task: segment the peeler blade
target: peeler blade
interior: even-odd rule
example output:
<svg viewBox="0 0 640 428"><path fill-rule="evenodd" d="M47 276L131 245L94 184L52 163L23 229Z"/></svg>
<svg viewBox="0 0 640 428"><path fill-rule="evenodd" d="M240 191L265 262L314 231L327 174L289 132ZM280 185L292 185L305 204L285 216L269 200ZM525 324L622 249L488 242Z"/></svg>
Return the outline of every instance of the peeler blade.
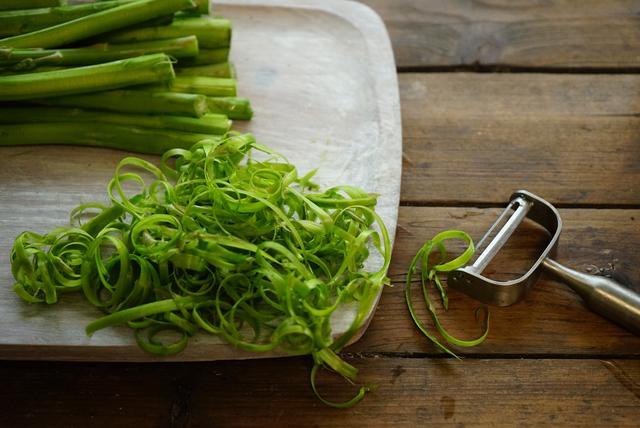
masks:
<svg viewBox="0 0 640 428"><path fill-rule="evenodd" d="M522 299L537 280L542 272L543 262L546 258L557 245L562 226L562 222L558 211L548 202L532 193L525 190L518 190L511 195L509 204L484 236L479 242L478 247L482 247L484 243L499 225L504 222L503 226L496 234L492 241L488 243L473 265L458 269L448 273L448 284L457 289L484 303L500 306L508 306ZM499 281L488 278L482 275L483 271L508 240L518 226L526 217L543 227L550 234L550 239L540 256L533 264L526 273L517 279L506 281Z"/></svg>

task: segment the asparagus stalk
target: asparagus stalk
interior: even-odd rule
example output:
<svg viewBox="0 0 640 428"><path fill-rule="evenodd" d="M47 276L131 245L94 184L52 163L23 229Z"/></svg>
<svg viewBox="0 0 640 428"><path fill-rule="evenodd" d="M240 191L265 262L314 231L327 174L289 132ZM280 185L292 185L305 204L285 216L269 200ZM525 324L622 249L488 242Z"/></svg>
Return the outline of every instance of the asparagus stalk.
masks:
<svg viewBox="0 0 640 428"><path fill-rule="evenodd" d="M207 103L210 112L214 113L225 114L229 119L238 120L251 120L253 113L249 99L244 98L232 97L207 97Z"/></svg>
<svg viewBox="0 0 640 428"><path fill-rule="evenodd" d="M196 76L179 76L161 85L155 85L149 86L149 90L165 91L183 93L191 93L214 97L236 97L236 83L235 79L227 78L208 77Z"/></svg>
<svg viewBox="0 0 640 428"><path fill-rule="evenodd" d="M0 12L0 36L4 37L22 34L30 32L79 18L124 4L125 0L112 0L103 2L55 7L51 7L32 9L25 9Z"/></svg>
<svg viewBox="0 0 640 428"><path fill-rule="evenodd" d="M31 106L29 107L0 107L0 124L41 123L61 122L74 123L108 123L127 126L136 126L145 128L174 130L195 133L221 135L229 131L231 122L224 114L206 114L200 118L160 115L122 114L103 111L69 108L37 107Z"/></svg>
<svg viewBox="0 0 640 428"><path fill-rule="evenodd" d="M221 18L197 17L190 17L175 20L169 25L143 28L127 29L112 33L104 37L105 41L116 43L130 43L140 41L181 37L189 35L195 35L198 39L200 48L213 49L230 46L231 38L231 21Z"/></svg>
<svg viewBox="0 0 640 428"><path fill-rule="evenodd" d="M210 0L193 0L197 4L195 7L187 9L183 12L179 12L179 14L186 13L194 14L209 15L210 13ZM124 2L129 2L136 1L138 0L121 0ZM110 0L98 0L98 2L106 2Z"/></svg>
<svg viewBox="0 0 640 428"><path fill-rule="evenodd" d="M180 65L188 66L197 65L204 65L222 63L228 61L230 48L218 48L216 49L199 49L199 52L197 56L192 58L184 59L180 61Z"/></svg>
<svg viewBox="0 0 640 428"><path fill-rule="evenodd" d="M2 0L0 3L0 10L8 10L25 9L42 8L60 6L66 5L66 0Z"/></svg>
<svg viewBox="0 0 640 428"><path fill-rule="evenodd" d="M235 71L231 63L227 62L223 62L223 63L206 65L189 67L175 67L175 71L178 76L205 76L212 77L235 78ZM180 65L180 63L175 65Z"/></svg>
<svg viewBox="0 0 640 428"><path fill-rule="evenodd" d="M197 142L206 139L220 139L220 137L204 134L165 130L160 130L100 123L84 123L66 122L64 123L52 123L0 125L0 146L57 144L68 145L94 146L152 154L163 154L167 149L178 148L188 149Z"/></svg>
<svg viewBox="0 0 640 428"><path fill-rule="evenodd" d="M8 38L0 39L0 46L5 46L17 48L27 48L31 47L46 48L61 46L107 32L115 30L174 13L181 10L196 6L193 0L139 0L99 12L87 16L29 33ZM182 34L186 36L191 34Z"/></svg>
<svg viewBox="0 0 640 428"><path fill-rule="evenodd" d="M45 72L4 76L0 76L0 101L26 100L47 97L51 97L114 89L127 86L166 81L175 77L170 57L163 54L153 54L96 65Z"/></svg>
<svg viewBox="0 0 640 428"><path fill-rule="evenodd" d="M152 92L140 90L115 90L88 94L44 99L35 101L39 104L54 106L76 107L98 109L126 113L149 114L200 117L209 112L207 97L196 94L187 94L167 92ZM221 110L214 113L224 114Z"/></svg>
<svg viewBox="0 0 640 428"><path fill-rule="evenodd" d="M156 53L164 53L175 58L192 58L199 54L196 36L183 37L185 38L160 40L130 44L109 45L108 43L79 48L52 50L40 49L0 49L0 67L11 67L19 70L42 64L51 64L65 66L78 66L95 64Z"/></svg>

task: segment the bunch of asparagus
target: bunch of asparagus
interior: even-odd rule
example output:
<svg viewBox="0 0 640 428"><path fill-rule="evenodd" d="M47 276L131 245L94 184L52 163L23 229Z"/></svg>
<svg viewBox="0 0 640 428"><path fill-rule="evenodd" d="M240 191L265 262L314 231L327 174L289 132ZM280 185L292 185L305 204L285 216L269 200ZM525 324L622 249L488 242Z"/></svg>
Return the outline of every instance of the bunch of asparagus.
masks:
<svg viewBox="0 0 640 428"><path fill-rule="evenodd" d="M113 0L67 5L65 0L0 0L0 41L0 145L33 144L73 144L102 146L147 153L160 153L174 147L188 148L197 141L222 135L230 129L231 120L249 120L253 113L248 99L237 97L233 67L228 61L231 38L231 24L228 19L210 17L209 0Z"/></svg>

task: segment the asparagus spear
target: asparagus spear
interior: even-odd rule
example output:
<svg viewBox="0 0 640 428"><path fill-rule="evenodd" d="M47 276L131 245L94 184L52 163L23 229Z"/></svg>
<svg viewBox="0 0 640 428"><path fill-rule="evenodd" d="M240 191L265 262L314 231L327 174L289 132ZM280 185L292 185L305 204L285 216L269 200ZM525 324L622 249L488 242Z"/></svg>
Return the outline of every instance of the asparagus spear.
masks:
<svg viewBox="0 0 640 428"><path fill-rule="evenodd" d="M209 112L207 98L203 95L166 92L152 92L140 90L116 90L80 95L43 99L35 101L39 104L58 106L77 107L99 109L126 113L153 114L200 117ZM221 111L215 111L218 113L225 114Z"/></svg>
<svg viewBox="0 0 640 428"><path fill-rule="evenodd" d="M67 49L50 50L42 49L0 49L0 67L11 67L15 69L27 69L35 65L50 64L65 66L78 66L95 64L156 53L164 53L175 58L184 58L195 57L199 52L196 36L183 37L185 38L160 40L127 44L111 45L106 43L87 47Z"/></svg>
<svg viewBox="0 0 640 428"><path fill-rule="evenodd" d="M178 76L203 76L214 77L235 78L235 71L231 63L227 62L223 62L223 63L206 65L189 67L174 67L175 71ZM182 64L178 63L177 66Z"/></svg>
<svg viewBox="0 0 640 428"><path fill-rule="evenodd" d="M190 58L181 60L179 65L189 66L196 65L200 65L215 64L220 63L227 62L229 57L229 48L218 48L216 49L199 49L199 52L197 56Z"/></svg>
<svg viewBox="0 0 640 428"><path fill-rule="evenodd" d="M161 85L151 85L148 87L150 90L165 91L183 93L189 93L200 94L213 97L236 97L236 83L235 79L227 78L208 77L196 76L179 76Z"/></svg>
<svg viewBox="0 0 640 428"><path fill-rule="evenodd" d="M163 54L153 54L96 65L45 72L4 76L0 76L0 101L23 100L83 93L88 92L109 90L127 86L166 81L175 77L170 57Z"/></svg>
<svg viewBox="0 0 640 428"><path fill-rule="evenodd" d="M2 0L0 3L0 10L8 10L25 9L42 8L49 7L62 6L66 4L66 0Z"/></svg>
<svg viewBox="0 0 640 428"><path fill-rule="evenodd" d="M165 130L160 130L100 123L84 123L67 122L63 123L52 123L0 125L0 146L57 144L68 145L96 146L152 154L161 154L172 148L183 148L187 149L197 142L206 139L219 140L221 136Z"/></svg>
<svg viewBox="0 0 640 428"><path fill-rule="evenodd" d="M0 107L0 124L41 123L59 122L78 123L109 123L118 125L133 126L156 129L165 129L204 134L222 135L229 131L231 122L224 114L206 114L200 118L160 115L122 114L103 111L78 109L78 108L31 107Z"/></svg>
<svg viewBox="0 0 640 428"><path fill-rule="evenodd" d="M200 48L213 49L230 46L231 38L231 21L221 18L197 17L190 17L188 18L174 20L170 25L143 28L127 29L112 33L104 37L105 41L116 43L130 43L138 41L181 37L189 35L196 35Z"/></svg>
<svg viewBox="0 0 640 428"><path fill-rule="evenodd" d="M195 7L187 9L183 12L179 12L180 14L185 13L195 14L208 15L210 14L210 0L193 0L197 4ZM129 2L136 1L138 0L121 0L124 2ZM110 0L96 0L99 2L106 2Z"/></svg>
<svg viewBox="0 0 640 428"><path fill-rule="evenodd" d="M118 6L124 4L126 0L113 0L97 3L91 3L75 5L6 11L0 12L0 36L4 37L27 33L82 17Z"/></svg>
<svg viewBox="0 0 640 428"><path fill-rule="evenodd" d="M249 99L244 98L230 97L207 97L207 103L210 112L224 114L231 119L238 120L251 120L253 113Z"/></svg>
<svg viewBox="0 0 640 428"><path fill-rule="evenodd" d="M62 46L73 42L149 20L171 14L177 11L196 6L193 0L139 0L99 12L87 16L29 33L8 38L0 39L0 46L5 46L17 48L26 48L30 47L45 48ZM182 34L186 36L191 34Z"/></svg>

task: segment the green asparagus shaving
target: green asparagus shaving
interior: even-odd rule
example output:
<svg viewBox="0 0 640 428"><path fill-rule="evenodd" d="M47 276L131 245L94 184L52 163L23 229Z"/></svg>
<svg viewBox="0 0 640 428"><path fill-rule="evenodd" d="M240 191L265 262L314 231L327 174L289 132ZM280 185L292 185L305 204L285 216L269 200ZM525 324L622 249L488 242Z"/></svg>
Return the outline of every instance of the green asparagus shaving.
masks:
<svg viewBox="0 0 640 428"><path fill-rule="evenodd" d="M71 212L71 225L42 235L26 231L17 237L10 255L16 293L29 302L56 302L61 291L81 292L86 300L107 314L86 326L88 335L105 328L125 324L131 327L142 350L164 356L182 351L196 331L218 335L239 349L260 352L278 350L293 354L311 354L315 362L311 374L311 388L325 404L336 407L350 407L362 399L370 387L362 387L352 399L340 404L320 397L315 378L323 366L355 382L358 370L337 355L366 322L385 283L391 255L390 238L380 217L374 211L377 197L352 186L337 186L321 192L311 181L313 172L299 178L296 168L277 153L257 143L252 136L233 133L223 140L202 140L188 149L175 148L164 153L159 166L131 156L121 161L106 189L112 205L82 204ZM331 320L344 303L357 307L357 313L345 333L336 338L332 333ZM372 252L381 256L380 267L372 272L363 267ZM166 339L166 333L175 335L173 340Z"/></svg>
<svg viewBox="0 0 640 428"><path fill-rule="evenodd" d="M48 64L64 66L79 66L96 64L152 54L165 54L175 58L183 58L196 57L199 52L196 36L191 36L178 39L171 39L130 44L111 45L104 43L88 47L52 50L40 49L0 49L0 67L11 67L17 69L27 69L37 65Z"/></svg>
<svg viewBox="0 0 640 428"><path fill-rule="evenodd" d="M164 54L153 54L95 65L54 71L36 73L0 76L0 101L24 100L84 93L94 91L101 91L133 85L164 82L171 79L175 76L170 58Z"/></svg>
<svg viewBox="0 0 640 428"><path fill-rule="evenodd" d="M206 100L209 111L215 113L224 114L233 120L250 120L254 114L249 100L245 98L233 97L207 97Z"/></svg>
<svg viewBox="0 0 640 428"><path fill-rule="evenodd" d="M192 0L141 0L128 3L76 19L29 33L7 38L0 39L0 46L19 48L48 48L62 46L100 34L115 30L174 13L180 10L191 8L197 6ZM182 36L166 37L173 38ZM191 34L181 34L186 36Z"/></svg>
<svg viewBox="0 0 640 428"><path fill-rule="evenodd" d="M191 35L195 35L198 39L200 48L213 49L230 47L232 30L231 23L228 19L204 17L189 17L175 20L169 25L143 28L127 29L121 30L104 36L104 40L113 43L128 43L161 39L182 37Z"/></svg>
<svg viewBox="0 0 640 428"><path fill-rule="evenodd" d="M210 112L224 114L233 119L232 115L226 114L224 109L209 109L209 98L198 94L186 94L170 92L154 92L139 90L114 90L94 93L34 100L39 104L58 106L76 107L106 110L125 113L150 114L201 117ZM226 109L233 113L232 109Z"/></svg>
<svg viewBox="0 0 640 428"><path fill-rule="evenodd" d="M0 3L0 10L10 10L23 9L42 8L60 6L66 5L66 0L3 0Z"/></svg>
<svg viewBox="0 0 640 428"><path fill-rule="evenodd" d="M480 336L471 340L465 340L459 339L448 333L439 320L434 306L429 296L428 287L431 283L437 290L444 308L448 310L448 301L446 290L438 277L438 273L451 271L463 266L470 260L474 252L474 246L471 237L463 231L450 230L437 234L433 239L426 242L417 253L410 264L405 285L405 299L411 316L418 329L442 351L457 358L459 357L439 340L437 336L430 332L419 318L414 309L411 290L413 277L417 269L420 269L420 279L423 298L426 306L437 330L449 344L462 347L470 347L478 345L486 339L489 329L489 312L487 307L481 307L476 312L477 319L481 310L484 310L483 331ZM453 260L447 261L447 253L444 245L444 241L454 239L463 240L468 244L464 252ZM430 266L429 261L431 254L436 248L439 252L440 260L437 264Z"/></svg>
<svg viewBox="0 0 640 428"><path fill-rule="evenodd" d="M35 9L25 9L0 12L0 36L4 37L17 35L31 32L37 30L69 21L118 6L124 4L125 0L114 0L97 3L92 3L53 7L43 7Z"/></svg>
<svg viewBox="0 0 640 428"><path fill-rule="evenodd" d="M109 123L117 125L127 125L135 127L172 130L195 133L217 135L224 135L230 130L231 122L225 115L217 114L207 114L199 118L176 116L128 114L121 114L102 111L87 110L72 108L31 107L18 107L6 108L0 107L0 124L8 124L33 123L37 124L54 122L95 123Z"/></svg>
<svg viewBox="0 0 640 428"><path fill-rule="evenodd" d="M46 123L31 123L4 125L0 124L0 146L37 145L75 145L100 147L123 150L140 153L161 154L169 149L178 147L187 149L202 139L220 139L220 136L172 130L136 127L106 123L78 122L72 122Z"/></svg>
<svg viewBox="0 0 640 428"><path fill-rule="evenodd" d="M175 71L178 76L205 76L214 77L235 78L235 71L231 63L223 62L223 63L198 66L184 66L177 67L183 64L176 64Z"/></svg>

